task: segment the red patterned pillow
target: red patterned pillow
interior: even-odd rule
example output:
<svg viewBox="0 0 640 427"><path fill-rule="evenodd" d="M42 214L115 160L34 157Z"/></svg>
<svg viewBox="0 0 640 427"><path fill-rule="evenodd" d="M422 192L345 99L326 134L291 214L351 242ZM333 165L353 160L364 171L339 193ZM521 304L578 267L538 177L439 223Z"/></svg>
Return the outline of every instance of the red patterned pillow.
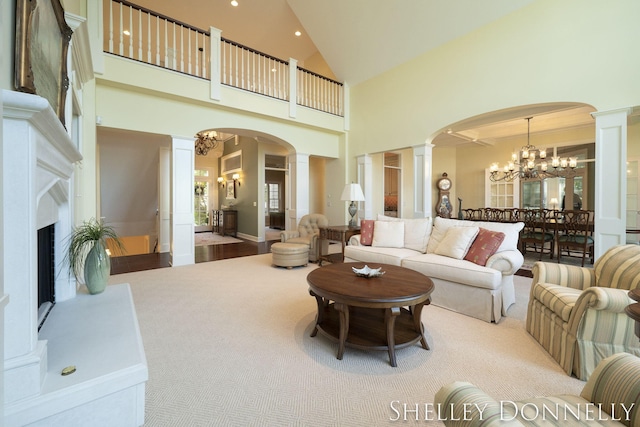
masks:
<svg viewBox="0 0 640 427"><path fill-rule="evenodd" d="M465 260L469 261L485 267L488 258L496 252L505 238L505 234L503 233L480 228L477 236L464 258Z"/></svg>
<svg viewBox="0 0 640 427"><path fill-rule="evenodd" d="M361 220L360 237L360 243L364 246L372 246L374 228L375 220L365 220Z"/></svg>

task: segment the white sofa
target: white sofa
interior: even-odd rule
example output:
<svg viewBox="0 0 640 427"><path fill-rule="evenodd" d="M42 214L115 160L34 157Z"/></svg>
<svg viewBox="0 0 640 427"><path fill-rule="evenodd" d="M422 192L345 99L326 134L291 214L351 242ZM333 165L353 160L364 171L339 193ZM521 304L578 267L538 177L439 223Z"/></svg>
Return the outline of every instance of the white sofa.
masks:
<svg viewBox="0 0 640 427"><path fill-rule="evenodd" d="M398 219L379 215L375 225L373 242L371 246L365 246L361 244L362 235L353 235L345 249L345 262L356 262L374 264L381 263L402 266L422 273L431 278L435 285L431 299L433 304L489 322L498 322L515 300L513 275L524 263L523 255L517 249L519 234L523 227L523 223L503 223L459 220L436 217L432 224L431 218L417 219ZM486 261L484 266L465 259L457 253L456 258L441 254L458 245L449 238L459 232L471 232L471 230L462 230L461 227L480 228L494 232L504 233L504 239L494 253ZM376 242L376 236L380 222L399 222L404 222L404 244L399 244L398 239L386 246L383 237ZM386 230L387 224L382 224L381 231ZM456 229L447 233L450 228Z"/></svg>

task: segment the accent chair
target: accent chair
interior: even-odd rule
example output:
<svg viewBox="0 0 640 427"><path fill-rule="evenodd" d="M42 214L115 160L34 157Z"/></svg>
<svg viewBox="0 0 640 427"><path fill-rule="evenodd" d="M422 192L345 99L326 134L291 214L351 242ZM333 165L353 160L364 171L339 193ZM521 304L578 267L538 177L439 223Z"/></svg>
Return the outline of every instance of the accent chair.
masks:
<svg viewBox="0 0 640 427"><path fill-rule="evenodd" d="M328 219L323 214L306 214L300 220L297 230L292 230L282 231L280 234L281 238L281 242L302 244L309 246L309 261L314 262L319 259L317 244L319 232L320 228L328 227L329 225ZM326 253L328 246L328 241L323 239L323 245L322 252Z"/></svg>
<svg viewBox="0 0 640 427"><path fill-rule="evenodd" d="M634 302L628 295L629 290L640 287L640 245L618 245L607 250L595 263L593 268L589 268L545 262L536 262L533 267L533 279L526 321L526 329L561 366L568 375L574 374L580 380L587 380L600 361L606 357L619 352L625 352L640 356L640 343L634 332L634 322L625 312L625 307Z"/></svg>
<svg viewBox="0 0 640 427"><path fill-rule="evenodd" d="M580 396L562 395L529 398L516 401L505 400L498 402L482 390L469 382L455 382L441 388L435 395L435 404L444 410L440 415L447 427L477 426L488 427L501 426L572 425L596 425L639 427L640 423L640 358L626 353L618 353L604 359L600 362L581 392Z"/></svg>

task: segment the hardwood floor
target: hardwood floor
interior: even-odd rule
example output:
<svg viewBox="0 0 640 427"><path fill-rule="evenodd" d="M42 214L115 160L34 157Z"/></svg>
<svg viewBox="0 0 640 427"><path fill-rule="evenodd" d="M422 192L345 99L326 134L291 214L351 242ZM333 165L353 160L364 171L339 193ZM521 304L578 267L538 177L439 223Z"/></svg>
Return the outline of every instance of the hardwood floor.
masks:
<svg viewBox="0 0 640 427"><path fill-rule="evenodd" d="M239 257L270 253L271 244L279 240L275 240L258 243L246 240L240 243L234 243L195 247L195 262L199 263ZM112 258L111 267L111 275L161 268L171 267L171 259L169 253L153 253L151 254L137 255ZM521 269L515 274L519 276L532 277L531 271L527 269Z"/></svg>
<svg viewBox="0 0 640 427"><path fill-rule="evenodd" d="M246 240L240 243L233 243L204 246L199 246L195 247L195 263L208 262L225 259L269 253L272 242L273 243L278 241L276 240L258 243ZM111 258L111 275L161 268L170 267L171 258L169 253L153 253L149 254L118 257Z"/></svg>

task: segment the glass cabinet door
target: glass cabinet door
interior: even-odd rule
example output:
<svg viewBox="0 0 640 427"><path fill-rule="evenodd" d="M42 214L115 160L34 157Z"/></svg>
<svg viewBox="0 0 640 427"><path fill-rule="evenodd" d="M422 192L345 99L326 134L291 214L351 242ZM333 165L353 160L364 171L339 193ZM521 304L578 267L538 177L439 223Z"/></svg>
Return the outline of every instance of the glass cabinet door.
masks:
<svg viewBox="0 0 640 427"><path fill-rule="evenodd" d="M485 188L485 207L504 208L515 208L519 207L519 180L509 181L501 181L495 182L491 181L489 169L486 169Z"/></svg>

